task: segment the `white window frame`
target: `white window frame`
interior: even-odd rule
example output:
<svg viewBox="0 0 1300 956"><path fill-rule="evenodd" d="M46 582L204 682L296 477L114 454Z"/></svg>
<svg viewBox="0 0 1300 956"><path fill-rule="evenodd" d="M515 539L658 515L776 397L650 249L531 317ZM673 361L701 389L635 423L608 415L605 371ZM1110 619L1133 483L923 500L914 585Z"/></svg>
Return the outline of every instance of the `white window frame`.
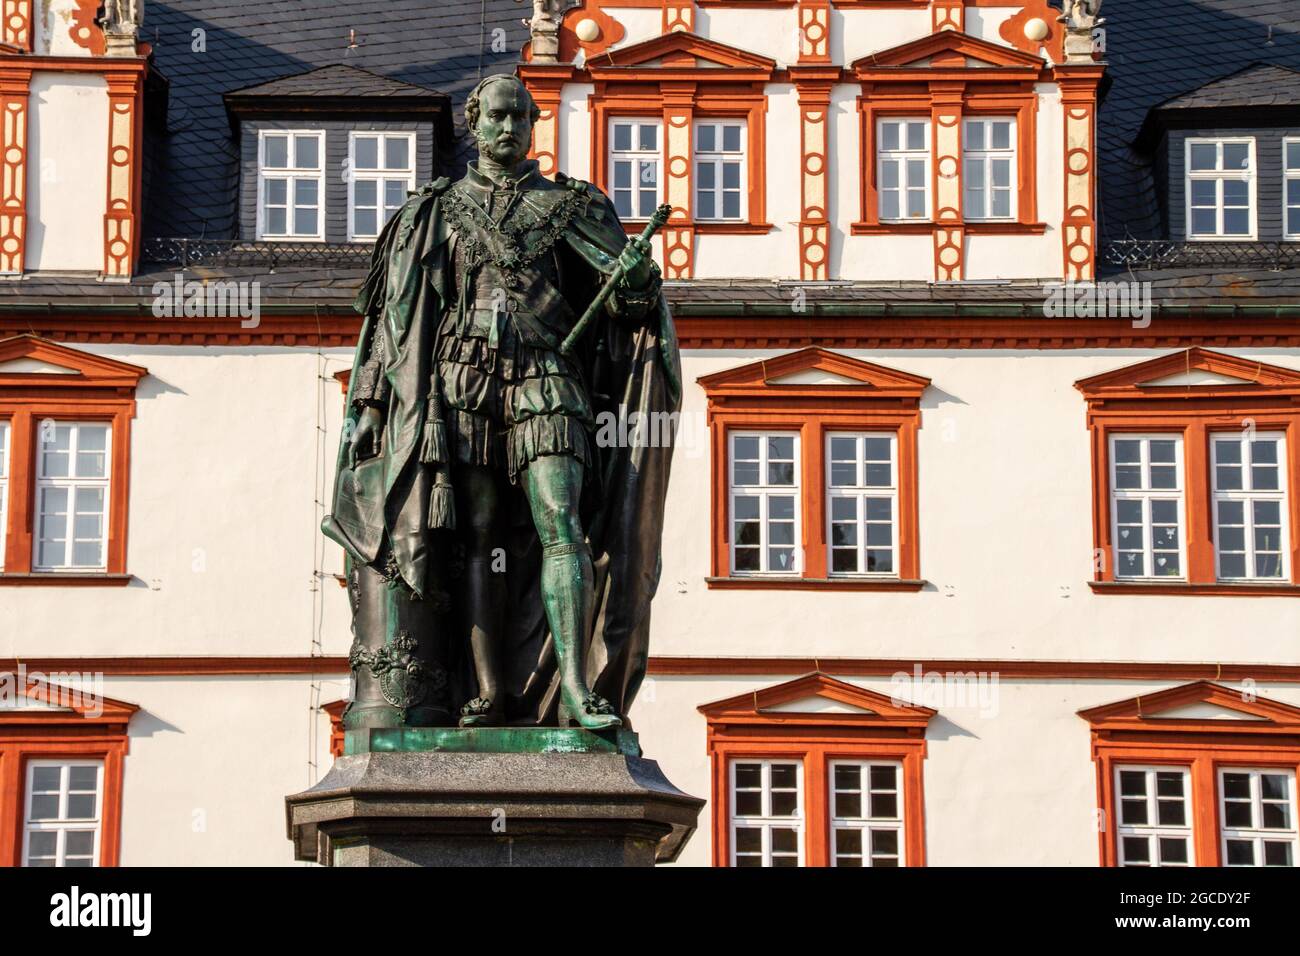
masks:
<svg viewBox="0 0 1300 956"><path fill-rule="evenodd" d="M903 222L924 222L932 220L933 189L931 142L931 121L928 117L892 116L879 119L877 125L877 199L879 220L886 223ZM911 216L907 214L909 192L919 187L909 179L909 162L923 162L922 182L920 186L924 194L924 209L922 216ZM918 123L924 131L924 146L920 149L910 149L906 147L908 125ZM899 186L891 189L885 186L884 171L886 162L897 162L899 169ZM900 125L899 148L892 150L885 148L885 127L892 124ZM899 217L887 217L884 212L886 192L895 192L899 194Z"/></svg>
<svg viewBox="0 0 1300 956"><path fill-rule="evenodd" d="M1296 778L1294 769L1225 766L1217 768L1219 835L1223 866L1244 866L1248 864L1229 864L1228 859L1228 840L1247 841L1253 843L1254 866L1264 866L1263 841L1291 844L1291 866L1300 865L1300 839L1297 828ZM1262 775L1281 776L1286 779L1288 792L1286 802L1289 808L1290 829L1285 830L1262 827L1262 810L1263 800L1260 779ZM1224 779L1227 774L1248 774L1250 779L1252 826L1248 828L1229 828L1226 824L1226 805L1230 802L1245 802L1227 797ZM1273 804L1280 801L1268 800Z"/></svg>
<svg viewBox="0 0 1300 956"><path fill-rule="evenodd" d="M1193 794L1190 765L1159 765L1121 764L1115 766L1113 779L1117 862L1120 866L1180 867L1196 865L1196 850L1193 826ZM1162 773L1181 773L1184 825L1160 824L1157 805L1162 802L1157 792L1156 775ZM1147 824L1124 823L1124 799L1121 782L1123 772L1139 772L1145 774L1144 790ZM1187 862L1174 861L1166 862L1162 859L1160 843L1161 839L1184 839L1186 848ZM1127 862L1124 842L1126 838L1147 840L1148 862Z"/></svg>
<svg viewBox="0 0 1300 956"><path fill-rule="evenodd" d="M728 532L730 573L735 577L798 576L803 570L802 516L802 480L801 437L800 432L780 429L762 430L741 430L727 431ZM760 512L758 520L761 528L759 570L736 569L736 525L735 504L737 497L758 497ZM792 568L771 570L769 550L770 507L769 502L772 497L791 497L793 501L793 521ZM765 483L770 460L767 441L771 437L793 437L793 485L773 485ZM735 480L735 447L737 438L756 438L759 442L759 485L736 485Z"/></svg>
<svg viewBox="0 0 1300 956"><path fill-rule="evenodd" d="M621 217L625 222L646 222L655 210L645 214L640 213L640 188L637 184L646 164L651 165L655 172L655 208L663 202L664 188L664 176L663 159L665 142L662 118L626 116L609 118L607 131L609 147L607 175L611 201L617 203L616 190L616 169L618 162L632 163L631 215ZM631 125L633 148L627 150L616 150L615 128L619 125ZM645 126L656 130L656 148L652 150L640 149L641 131Z"/></svg>
<svg viewBox="0 0 1300 956"><path fill-rule="evenodd" d="M112 423L102 421L62 420L50 419L54 428L71 427L68 454L70 475L66 477L48 477L44 473L45 422L39 423L37 428L36 471L33 504L32 570L42 573L90 573L106 571L111 530L113 457L114 452ZM103 500L101 563L95 565L78 565L73 563L75 544L76 494L79 489L102 488ZM67 488L67 519L64 543L64 564L41 564L41 518L44 513L44 495L47 489ZM75 475L81 427L103 428L105 432L104 477L81 477Z"/></svg>
<svg viewBox="0 0 1300 956"><path fill-rule="evenodd" d="M706 119L695 119L692 130L693 158L693 214L696 222L740 223L749 222L748 197L750 183L748 122L743 119ZM735 163L739 168L739 185L738 189L739 211L735 216L724 215L724 194L727 190L723 184L723 172L726 165ZM700 194L706 191L701 184L700 168L706 165L713 166L715 186L710 190L714 195L714 216L706 217L700 213ZM722 148L724 128L740 129L740 145L738 151L727 151ZM715 150L705 151L699 147L699 129L705 126L715 127Z"/></svg>
<svg viewBox="0 0 1300 956"><path fill-rule="evenodd" d="M832 431L825 434L823 449L825 473L825 506L827 561L827 574L832 577L895 579L899 577L899 444L897 431ZM849 572L835 571L835 551L848 549L835 547L833 526L844 523L834 519L834 499L856 499L856 543L858 571ZM865 451L867 439L887 439L890 445L890 480L888 486L867 486L866 481ZM890 543L887 548L867 545L866 499L887 499L890 503ZM853 486L833 485L832 439L854 439L856 443L856 478ZM891 571L868 571L867 550L891 552ZM875 520L869 524L881 524Z"/></svg>
<svg viewBox="0 0 1300 956"><path fill-rule="evenodd" d="M326 203L325 187L326 145L324 130L294 129L290 130L259 130L256 234L258 241L277 242L323 242L325 237ZM292 232L295 216L294 185L297 180L314 180L317 184L317 231L313 234L300 234ZM288 231L284 234L268 234L266 223L266 184L269 179L286 179L286 227ZM288 137L290 146L290 166L283 169L269 169L266 165L266 144L269 137ZM316 138L318 145L318 167L308 169L296 167L296 138L300 136Z"/></svg>
<svg viewBox="0 0 1300 956"><path fill-rule="evenodd" d="M737 830L742 829L758 829L762 831L762 868L772 867L772 829L795 829L797 837L796 867L805 867L806 841L806 820L807 812L803 761L796 759L753 758L736 756L729 759L728 770L729 830L729 867L737 867ZM761 788L762 814L758 816L740 816L736 811L737 801L736 769L739 764L753 764L761 767ZM780 817L772 815L771 799L772 795L771 771L774 766L789 766L795 768L795 792L797 796L797 815Z"/></svg>
<svg viewBox="0 0 1300 956"><path fill-rule="evenodd" d="M93 828L94 841L90 867L99 867L104 816L104 761L100 759L65 759L31 759L27 763L23 801L22 865L30 866L30 837L35 832L56 832L57 836L55 867L66 867L66 834L71 831L84 832ZM92 818L65 819L67 813L71 767L92 767L97 769L95 797L96 816ZM31 817L35 771L43 767L61 767L59 798L59 819L35 821Z"/></svg>
<svg viewBox="0 0 1300 956"><path fill-rule="evenodd" d="M861 861L863 867L876 867L876 859L890 859L888 855L874 853L870 842L875 831L893 831L896 835L897 867L906 867L905 796L905 781L902 761L873 759L867 760L838 759L829 761L827 791L830 804L830 837L829 854L831 867L840 867L836 833L841 830L858 830L862 832L862 850ZM835 785L835 768L850 766L858 769L863 816L843 817L838 814L838 791ZM894 817L871 817L871 795L875 793L895 794L897 812ZM893 769L895 788L891 790L872 790L870 782L871 768L888 767Z"/></svg>
<svg viewBox="0 0 1300 956"><path fill-rule="evenodd" d="M12 455L13 434L11 421L5 419L0 419L0 572L4 571L7 542L7 528L10 517L9 508L10 462Z"/></svg>
<svg viewBox="0 0 1300 956"><path fill-rule="evenodd" d="M964 220L970 222L1015 222L1019 215L1019 141L1018 118L1013 115L1001 116L964 116L962 123L962 200ZM1009 214L1000 216L993 214L993 163L995 159L1009 159ZM978 217L971 215L967 198L971 178L969 172L972 162L981 162L984 166L984 181L982 190L986 215ZM1009 123L1009 145L1005 150L992 147L991 129L993 123ZM982 125L985 132L985 146L980 149L969 148L969 127L974 124Z"/></svg>
<svg viewBox="0 0 1300 956"><path fill-rule="evenodd" d="M1152 433L1111 432L1108 436L1108 475L1112 555L1115 579L1127 581L1187 581L1187 551L1185 440L1182 432ZM1179 540L1179 575L1156 575L1151 502L1172 499L1177 500ZM1133 549L1122 549L1118 505L1119 500L1137 500L1142 502L1143 522L1143 574L1135 575L1121 573L1120 551ZM1176 489L1150 489L1150 442L1154 441L1175 441ZM1139 489L1119 489L1116 481L1117 467L1116 442L1134 440L1142 442L1141 461L1143 487Z"/></svg>
<svg viewBox="0 0 1300 956"><path fill-rule="evenodd" d="M1287 454L1286 434L1282 432L1242 432L1210 432L1211 495L1216 577L1222 581L1281 582L1290 581ZM1246 573L1244 577L1229 577L1222 574L1220 544L1220 505L1221 501L1239 501L1243 503ZM1258 501L1273 501L1279 505L1279 575L1262 577L1256 573L1256 552L1254 504ZM1275 441L1277 448L1278 489L1257 490L1253 488L1253 442ZM1220 490L1219 485L1219 444L1233 440L1240 444L1243 489L1238 490Z"/></svg>
<svg viewBox="0 0 1300 956"><path fill-rule="evenodd" d="M1291 169L1288 159L1290 148L1295 147L1300 155L1300 137L1285 137L1282 143L1283 192L1282 199L1283 233L1286 241L1300 241L1300 230L1293 232L1289 229L1290 212L1293 208L1300 217L1300 203L1293 204L1289 202L1288 194L1291 183L1295 182L1300 190L1300 164Z"/></svg>
<svg viewBox="0 0 1300 956"><path fill-rule="evenodd" d="M1258 163L1255 137L1196 137L1186 139L1184 149L1185 235L1186 241L1230 242L1255 241L1258 233L1257 197ZM1248 210L1250 227L1248 234L1224 235L1224 195L1223 182L1229 179L1245 179L1248 187ZM1244 174L1237 174L1224 169L1193 171L1191 158L1193 146L1214 144L1217 148L1217 165L1222 166L1224 145L1248 145L1249 166ZM1193 205L1192 182L1205 180L1216 181L1216 233L1198 235L1193 233Z"/></svg>
<svg viewBox="0 0 1300 956"><path fill-rule="evenodd" d="M377 239L388 221L385 188L385 182L399 180L405 182L407 194L416 189L416 134L412 132L400 132L353 130L348 135L348 184L347 233L349 242L364 242ZM364 234L356 231L355 213L357 209L355 191L356 182L363 180L376 183L376 216L377 228L374 234ZM356 163L356 143L359 138L375 138L379 140L378 159L380 167L372 170L360 170ZM388 169L383 166L386 161L386 143L387 139L405 139L408 144L408 166L400 169Z"/></svg>

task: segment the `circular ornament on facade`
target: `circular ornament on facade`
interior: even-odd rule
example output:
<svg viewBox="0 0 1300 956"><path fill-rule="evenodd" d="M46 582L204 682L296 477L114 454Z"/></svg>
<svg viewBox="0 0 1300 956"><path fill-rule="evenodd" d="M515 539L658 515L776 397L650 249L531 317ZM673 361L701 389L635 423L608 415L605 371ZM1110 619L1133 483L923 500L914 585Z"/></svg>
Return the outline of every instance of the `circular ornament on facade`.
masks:
<svg viewBox="0 0 1300 956"><path fill-rule="evenodd" d="M575 25L575 34L580 41L584 43L592 43L599 39L601 33L599 24L593 18L584 18Z"/></svg>
<svg viewBox="0 0 1300 956"><path fill-rule="evenodd" d="M14 236L9 236L4 239L3 244L3 248L6 253L12 255L17 253L20 247L19 240Z"/></svg>
<svg viewBox="0 0 1300 956"><path fill-rule="evenodd" d="M688 169L688 163L684 157L678 156L672 158L669 162L669 171L670 175L676 178L680 178L686 176Z"/></svg>
<svg viewBox="0 0 1300 956"><path fill-rule="evenodd" d="M946 179L955 177L957 170L957 162L954 156L945 156L940 159L938 167L939 175Z"/></svg>
<svg viewBox="0 0 1300 956"><path fill-rule="evenodd" d="M689 256L687 250L683 247L679 246L671 250L669 257L670 263L677 268L682 268L687 264Z"/></svg>
<svg viewBox="0 0 1300 956"><path fill-rule="evenodd" d="M129 161L129 150L123 146L118 146L113 149L112 156L112 161L114 165L123 166L127 165Z"/></svg>
<svg viewBox="0 0 1300 956"><path fill-rule="evenodd" d="M804 31L805 37L810 43L815 44L819 43L825 36L825 29L820 22L812 21L805 26Z"/></svg>
<svg viewBox="0 0 1300 956"><path fill-rule="evenodd" d="M819 175L824 169L824 157L819 154L814 153L807 156L805 160L805 171L812 175Z"/></svg>
<svg viewBox="0 0 1300 956"><path fill-rule="evenodd" d="M951 268L957 265L959 261L960 255L956 247L950 245L943 248L940 252L939 257L942 264L946 267Z"/></svg>
<svg viewBox="0 0 1300 956"><path fill-rule="evenodd" d="M825 255L825 251L823 247L820 243L815 242L810 244L805 251L805 257L808 263L814 265L820 264L824 259Z"/></svg>
<svg viewBox="0 0 1300 956"><path fill-rule="evenodd" d="M5 152L5 159L8 164L13 165L17 165L22 162L23 156L22 150L16 146L12 146Z"/></svg>
<svg viewBox="0 0 1300 956"><path fill-rule="evenodd" d="M109 245L110 252L114 258L121 258L126 252L127 248L126 242L122 239L118 238L113 240Z"/></svg>
<svg viewBox="0 0 1300 956"><path fill-rule="evenodd" d="M1085 244L1076 244L1071 247L1070 252L1070 260L1080 266L1088 261L1090 253L1088 246Z"/></svg>
<svg viewBox="0 0 1300 956"><path fill-rule="evenodd" d="M687 125L688 121L687 117L683 115L675 115L669 118L669 125L676 128L683 128Z"/></svg>
<svg viewBox="0 0 1300 956"><path fill-rule="evenodd" d="M1027 39L1034 42L1040 42L1047 38L1049 34L1049 27L1046 21L1041 18L1032 18L1025 23L1024 29L1024 33Z"/></svg>
<svg viewBox="0 0 1300 956"><path fill-rule="evenodd" d="M1067 162L1070 171L1077 174L1081 174L1086 172L1090 165L1090 156L1088 151L1084 149L1075 149L1069 153Z"/></svg>

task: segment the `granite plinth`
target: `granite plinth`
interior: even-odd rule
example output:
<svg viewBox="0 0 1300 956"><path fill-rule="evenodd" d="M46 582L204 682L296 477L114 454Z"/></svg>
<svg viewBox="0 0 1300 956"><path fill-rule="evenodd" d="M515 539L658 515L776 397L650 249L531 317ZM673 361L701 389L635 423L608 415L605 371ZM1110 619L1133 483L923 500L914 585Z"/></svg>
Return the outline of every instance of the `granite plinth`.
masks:
<svg viewBox="0 0 1300 956"><path fill-rule="evenodd" d="M675 860L693 832L704 801L674 788L654 761L625 752L630 739L611 736L609 749L515 753L448 750L388 749L383 744L405 743L410 749L420 740L416 737L369 739L372 749L340 757L326 776L312 789L286 798L288 831L297 859L332 866L647 866Z"/></svg>

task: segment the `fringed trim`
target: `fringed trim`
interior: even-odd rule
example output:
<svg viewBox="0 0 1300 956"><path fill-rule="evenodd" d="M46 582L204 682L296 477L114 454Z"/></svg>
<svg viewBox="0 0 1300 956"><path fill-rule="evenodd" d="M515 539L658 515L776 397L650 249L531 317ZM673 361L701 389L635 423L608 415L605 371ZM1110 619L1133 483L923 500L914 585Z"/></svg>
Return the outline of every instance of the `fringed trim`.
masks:
<svg viewBox="0 0 1300 956"><path fill-rule="evenodd" d="M423 434L423 441L420 461L427 464L449 464L447 431L442 415L441 403L431 396L429 403Z"/></svg>
<svg viewBox="0 0 1300 956"><path fill-rule="evenodd" d="M577 418L562 414L552 414L532 417L513 426L510 430L507 450L509 475L512 483L517 483L518 477L532 461L548 455L569 454L575 457L585 466L591 463L590 439L586 430Z"/></svg>
<svg viewBox="0 0 1300 956"><path fill-rule="evenodd" d="M428 527L434 530L455 530L456 526L455 508L453 488L444 468L439 468L435 479L435 483L430 496Z"/></svg>
<svg viewBox="0 0 1300 956"><path fill-rule="evenodd" d="M448 410L446 420L450 447L454 449L454 460L461 464L487 466L500 466L504 459L504 440L500 430L488 417L453 408Z"/></svg>

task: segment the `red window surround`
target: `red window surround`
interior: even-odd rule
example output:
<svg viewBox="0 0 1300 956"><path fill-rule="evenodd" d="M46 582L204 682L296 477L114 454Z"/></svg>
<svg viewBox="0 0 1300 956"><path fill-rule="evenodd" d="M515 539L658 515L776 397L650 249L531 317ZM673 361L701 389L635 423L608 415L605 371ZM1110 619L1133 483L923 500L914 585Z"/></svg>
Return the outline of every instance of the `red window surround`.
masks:
<svg viewBox="0 0 1300 956"><path fill-rule="evenodd" d="M1190 769L1191 790L1189 808L1195 854L1188 862L1201 866L1223 866L1218 777L1220 768L1276 768L1294 771L1300 781L1300 708L1263 698L1249 699L1243 692L1207 681L1198 682L1078 712L1091 726L1092 754L1096 767L1100 816L1099 843L1101 866L1116 866L1119 862L1117 830L1120 817L1115 785L1115 768L1120 765L1185 767ZM1196 704L1205 704L1242 714L1246 719L1163 717L1165 713Z"/></svg>
<svg viewBox="0 0 1300 956"><path fill-rule="evenodd" d="M926 727L936 711L926 707L894 703L890 698L817 672L782 684L704 705L698 708L707 720L707 745L712 764L713 866L730 865L730 767L733 760L774 758L801 761L803 769L803 823L805 834L803 866L830 866L831 846L829 775L830 760L888 760L902 763L903 842L906 866L925 866L923 767L926 754ZM853 708L848 712L798 713L784 708L814 697Z"/></svg>
<svg viewBox="0 0 1300 956"><path fill-rule="evenodd" d="M0 585L125 585L130 579L126 569L130 460L130 427L136 411L135 391L148 369L82 352L28 334L0 341L0 419L10 422L10 470L5 562ZM41 423L47 419L107 422L111 424L110 498L108 507L107 572L41 574L32 572L35 498L36 455ZM4 364L24 359L67 369L67 373L3 371Z"/></svg>
<svg viewBox="0 0 1300 956"><path fill-rule="evenodd" d="M27 771L27 762L36 759L100 759L104 764L102 803L100 810L100 867L119 865L124 759L129 750L128 725L138 706L103 697L96 717L86 703L78 703L75 696L69 697L65 688L34 680L19 690L25 696L62 709L0 710L0 866L20 866L22 860Z"/></svg>
<svg viewBox="0 0 1300 956"><path fill-rule="evenodd" d="M707 396L712 458L712 547L709 588L780 589L822 589L916 591L923 587L919 571L919 542L917 436L921 422L920 398L931 380L816 348L810 348L699 378ZM802 450L799 479L802 501L802 574L788 577L746 577L730 575L728 434L731 430L768 430L798 431ZM828 562L824 436L829 431L885 431L897 434L898 506L897 529L898 547L897 578L829 577ZM785 384L775 380L814 370L852 381L842 384Z"/></svg>
<svg viewBox="0 0 1300 956"><path fill-rule="evenodd" d="M1300 372L1196 347L1075 382L1088 404L1087 422L1092 438L1094 548L1101 557L1091 586L1096 593L1213 594L1300 596L1300 410ZM1260 432L1284 432L1286 439L1287 510L1282 517L1289 525L1290 580L1273 583L1219 583L1216 571L1210 450L1210 438L1217 432L1240 433L1249 426ZM1183 437L1185 484L1184 493L1187 566L1184 580L1152 583L1117 580L1111 515L1110 436L1125 433L1171 433ZM1197 372L1234 379L1233 384L1159 385L1149 384L1171 376Z"/></svg>
<svg viewBox="0 0 1300 956"><path fill-rule="evenodd" d="M1037 220L1037 96L1034 85L1045 78L1045 62L1036 56L947 29L856 61L851 69L863 89L858 101L860 116L860 166L864 173L859 222L852 225L853 235L930 233L939 222L950 222L973 234L1006 233L1042 234L1046 226ZM977 116L1007 116L1016 118L1018 175L1017 217L1014 221L965 223L961 208L962 142L961 119ZM879 118L893 116L931 117L931 181L933 221L910 223L880 222L878 201L876 129ZM940 133L955 117L958 125L953 149L943 145L950 137ZM944 201L945 182L955 183L956 206Z"/></svg>

